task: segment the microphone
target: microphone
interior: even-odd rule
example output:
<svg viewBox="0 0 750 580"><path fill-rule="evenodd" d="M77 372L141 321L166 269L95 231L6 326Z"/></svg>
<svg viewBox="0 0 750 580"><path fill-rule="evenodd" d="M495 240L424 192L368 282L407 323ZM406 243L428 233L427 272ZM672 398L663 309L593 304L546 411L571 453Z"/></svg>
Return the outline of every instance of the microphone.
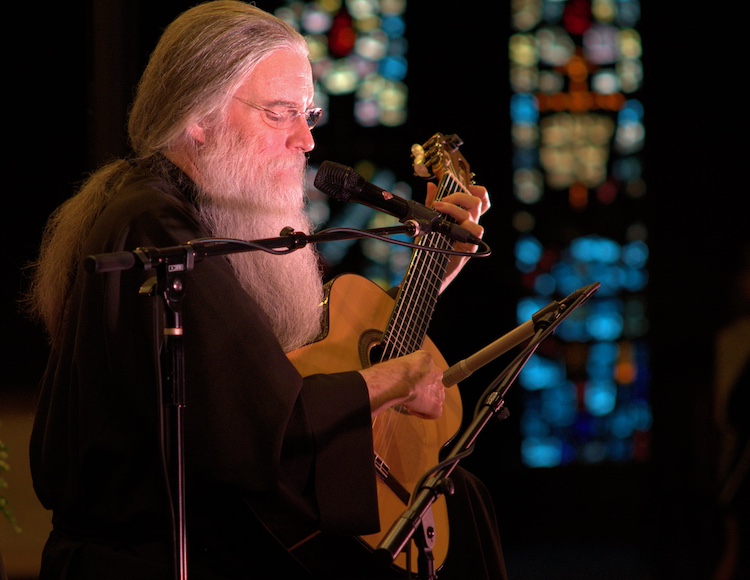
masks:
<svg viewBox="0 0 750 580"><path fill-rule="evenodd" d="M534 335L534 322L529 320L469 357L458 362L446 370L443 375L443 386L448 387L455 385L478 369L511 349L530 337Z"/></svg>
<svg viewBox="0 0 750 580"><path fill-rule="evenodd" d="M471 243L477 245L482 244L481 240L463 228L449 221L442 214L414 201L402 198L367 181L350 167L325 160L319 167L314 182L315 187L339 201L359 203L396 217L402 223L410 221L417 223L419 233L437 232L447 235L454 241Z"/></svg>

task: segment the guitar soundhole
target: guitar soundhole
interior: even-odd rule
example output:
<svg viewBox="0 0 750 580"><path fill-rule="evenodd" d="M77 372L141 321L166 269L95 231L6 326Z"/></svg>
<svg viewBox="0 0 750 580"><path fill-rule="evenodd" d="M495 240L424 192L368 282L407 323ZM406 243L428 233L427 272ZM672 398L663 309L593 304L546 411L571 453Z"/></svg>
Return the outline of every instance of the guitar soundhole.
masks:
<svg viewBox="0 0 750 580"><path fill-rule="evenodd" d="M374 345L370 348L368 358L371 365L383 361L383 346L379 343Z"/></svg>
<svg viewBox="0 0 750 580"><path fill-rule="evenodd" d="M359 355L362 367L365 368L382 361L384 349L381 342L382 336L382 332L373 329L361 333L359 344ZM398 404L392 408L399 413L408 414L407 410Z"/></svg>
<svg viewBox="0 0 750 580"><path fill-rule="evenodd" d="M359 344L359 354L361 366L365 368L369 367L378 362L380 362L383 355L383 349L380 341L382 337L382 332L373 329L363 332L360 337Z"/></svg>

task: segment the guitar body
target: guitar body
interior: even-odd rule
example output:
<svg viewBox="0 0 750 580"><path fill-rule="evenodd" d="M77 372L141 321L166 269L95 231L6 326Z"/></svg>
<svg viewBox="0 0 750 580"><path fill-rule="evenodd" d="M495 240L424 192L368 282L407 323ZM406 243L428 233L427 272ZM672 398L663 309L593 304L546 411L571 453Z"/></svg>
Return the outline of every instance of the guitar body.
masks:
<svg viewBox="0 0 750 580"><path fill-rule="evenodd" d="M462 418L462 405L458 388L447 389L443 415L439 420L426 420L414 417L396 408L389 409L373 420L373 438L376 457L383 461L378 469L377 486L381 528L379 533L360 537L366 546L374 550L393 524L403 513L407 507L409 497L420 478L439 462L439 451L457 434ZM363 369L371 365L372 350L377 348L394 309L394 301L381 287L358 275L346 274L333 279L326 287L326 320L324 336L317 341L289 353L288 357L303 376ZM436 535L433 553L436 570L443 564L448 551L449 529L445 499L441 495L431 508L435 523ZM432 354L438 366L446 370L448 365L431 340L427 336L422 347ZM393 563L398 567L416 574L416 556L412 557L410 565L402 552ZM402 491L394 490L394 486L400 486Z"/></svg>

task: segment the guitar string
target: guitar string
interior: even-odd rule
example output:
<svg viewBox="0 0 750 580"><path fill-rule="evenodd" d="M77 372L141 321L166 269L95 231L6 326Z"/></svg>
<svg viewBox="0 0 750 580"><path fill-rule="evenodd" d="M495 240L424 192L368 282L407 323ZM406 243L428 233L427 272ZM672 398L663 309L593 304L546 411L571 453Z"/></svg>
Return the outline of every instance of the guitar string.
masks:
<svg viewBox="0 0 750 580"><path fill-rule="evenodd" d="M433 306L439 293L439 288L446 271L448 256L437 252L421 251L415 257L413 267L418 272L429 272L430 275L416 275L408 277L403 294L409 298L400 302L394 316L394 326L401 330L400 334L394 334L391 327L391 338L386 341L387 347L384 358L392 358L401 354L407 354L423 347L426 333L432 313L429 307ZM384 458L389 455L397 433L397 429L403 421L403 415L398 408L389 410L386 421L381 426L380 446ZM425 247L433 247L449 249L451 245L442 234L431 233L423 240ZM419 321L418 325L407 323L410 321ZM435 283L436 278L439 283Z"/></svg>
<svg viewBox="0 0 750 580"><path fill-rule="evenodd" d="M403 318L407 320L419 319L423 323L417 328L402 323L398 326L407 337L392 337L389 342L399 346L399 352L403 354L421 348L426 330L429 325L431 316L426 314L430 309L434 309L434 305L444 278L449 258L446 254L437 252L424 251L415 256L415 263L424 263L429 265L416 266L416 270L431 270L432 276L414 276L410 280L416 280L417 288L409 288L408 295L411 299L406 306L400 304L401 313L397 313L393 318ZM427 239L423 240L421 245L446 250L451 248L452 244L447 236L433 232L426 235ZM451 193L458 190L453 182L449 182L448 186L452 184ZM415 316L414 310L422 310L421 316ZM443 195L439 195L436 199L442 199ZM425 295L432 299L425 300Z"/></svg>
<svg viewBox="0 0 750 580"><path fill-rule="evenodd" d="M394 312L393 321L383 338L385 346L381 360L386 360L415 351L423 347L427 329L431 320L436 300L446 272L450 257L445 253L416 250L408 270L405 286L400 294L400 298ZM390 409L374 420L379 423L376 438L376 449L381 449L381 458L387 456L393 442L402 413L397 409ZM420 240L419 245L428 248L449 249L453 246L448 236L435 232L430 232ZM440 200L446 195L445 191L452 193L462 189L449 172L441 182L435 199ZM416 326L407 322L416 320L421 322ZM401 331L394 335L394 327ZM421 276L413 273L423 272ZM384 416L384 420L377 420Z"/></svg>

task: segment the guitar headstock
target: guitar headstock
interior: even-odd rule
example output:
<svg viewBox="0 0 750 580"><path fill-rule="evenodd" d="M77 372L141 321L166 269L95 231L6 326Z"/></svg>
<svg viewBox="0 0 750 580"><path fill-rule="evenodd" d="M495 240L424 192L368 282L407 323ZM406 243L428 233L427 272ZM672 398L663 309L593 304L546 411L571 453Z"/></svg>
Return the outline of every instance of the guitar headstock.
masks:
<svg viewBox="0 0 750 580"><path fill-rule="evenodd" d="M441 133L437 133L422 145L414 144L411 149L415 175L428 179L435 177L440 179L447 173L452 175L455 179L465 187L474 184L474 175L470 170L469 164L458 149L464 142L455 134L446 136Z"/></svg>

